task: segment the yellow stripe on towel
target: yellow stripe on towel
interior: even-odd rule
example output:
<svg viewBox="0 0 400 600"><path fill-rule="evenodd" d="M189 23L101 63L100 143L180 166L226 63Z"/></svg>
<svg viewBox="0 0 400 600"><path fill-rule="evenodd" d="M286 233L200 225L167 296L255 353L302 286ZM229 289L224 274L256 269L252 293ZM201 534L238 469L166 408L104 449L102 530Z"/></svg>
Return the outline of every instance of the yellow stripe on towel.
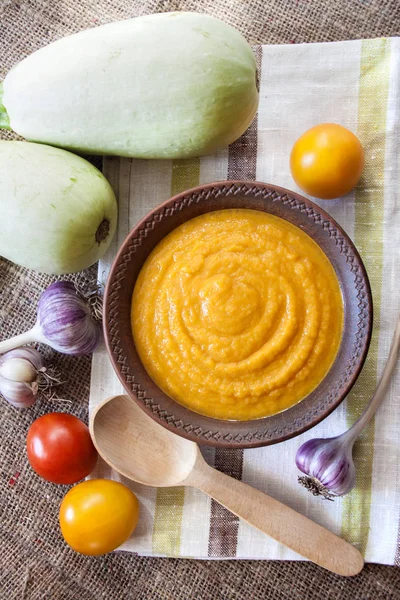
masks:
<svg viewBox="0 0 400 600"><path fill-rule="evenodd" d="M390 40L382 39L362 41L360 76L358 119L358 136L365 150L365 165L362 179L355 193L355 226L354 241L362 257L367 270L372 288L374 311L373 333L368 357L359 380L347 400L347 419L349 425L353 424L365 407L372 395L377 382L377 367L380 321L383 255L384 170L385 162L385 140L390 68ZM353 454L357 473L357 487L343 500L342 534L348 541L356 545L364 555L367 547L370 525L370 511L374 449L374 421L372 421L355 445Z"/></svg>
<svg viewBox="0 0 400 600"><path fill-rule="evenodd" d="M158 488L157 494L153 529L152 544L152 551L156 554L164 554L170 556L180 556L180 550L181 532L184 501L184 487L175 487L173 488ZM195 159L176 160L172 161L171 195L175 195L185 190L199 185L200 171L200 159L194 158Z"/></svg>

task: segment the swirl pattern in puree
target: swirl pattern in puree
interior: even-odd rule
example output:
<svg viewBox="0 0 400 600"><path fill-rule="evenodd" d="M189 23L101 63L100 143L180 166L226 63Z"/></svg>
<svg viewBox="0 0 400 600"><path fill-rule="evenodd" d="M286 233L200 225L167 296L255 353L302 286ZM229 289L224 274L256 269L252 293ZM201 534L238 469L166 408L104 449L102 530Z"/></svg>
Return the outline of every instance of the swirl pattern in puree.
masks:
<svg viewBox="0 0 400 600"><path fill-rule="evenodd" d="M260 211L244 209L230 209L210 212L189 221L175 229L156 246L143 265L134 289L132 301L132 329L137 350L148 373L163 391L178 402L198 413L221 419L249 420L277 413L302 400L320 383L334 361L341 340L343 317L343 301L338 281L332 265L318 245L299 228L282 219Z"/></svg>

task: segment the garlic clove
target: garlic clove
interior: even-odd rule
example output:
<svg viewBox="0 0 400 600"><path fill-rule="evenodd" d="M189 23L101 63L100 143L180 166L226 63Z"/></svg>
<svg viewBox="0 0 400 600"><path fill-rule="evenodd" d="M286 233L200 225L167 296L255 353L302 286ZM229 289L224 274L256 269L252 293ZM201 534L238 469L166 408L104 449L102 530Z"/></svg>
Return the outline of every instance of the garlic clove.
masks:
<svg viewBox="0 0 400 600"><path fill-rule="evenodd" d="M38 388L37 382L28 383L24 382L8 380L0 376L0 392L10 404L17 408L26 408L34 404L37 398Z"/></svg>
<svg viewBox="0 0 400 600"><path fill-rule="evenodd" d="M45 367L45 362L43 356L35 348L29 347L25 347L21 348L17 348L9 351L4 354L0 355L0 367L6 363L11 359L17 358L26 360L30 363L35 367L36 371L40 371L41 369Z"/></svg>
<svg viewBox="0 0 400 600"><path fill-rule="evenodd" d="M33 348L18 348L0 356L0 392L9 403L19 408L24 408L32 405L36 400L39 388L39 374L46 370L44 360L41 354Z"/></svg>
<svg viewBox="0 0 400 600"><path fill-rule="evenodd" d="M37 374L37 370L32 363L24 359L20 358L11 358L0 365L0 373L4 378L12 381L27 382L31 382L36 379Z"/></svg>

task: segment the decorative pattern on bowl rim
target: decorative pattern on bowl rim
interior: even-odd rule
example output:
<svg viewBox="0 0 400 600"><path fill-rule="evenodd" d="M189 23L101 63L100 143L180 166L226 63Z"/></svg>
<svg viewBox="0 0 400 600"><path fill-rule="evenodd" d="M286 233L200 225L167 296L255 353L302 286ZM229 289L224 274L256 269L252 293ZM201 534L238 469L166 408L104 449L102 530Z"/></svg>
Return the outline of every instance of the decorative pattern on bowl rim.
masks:
<svg viewBox="0 0 400 600"><path fill-rule="evenodd" d="M153 211L134 228L121 248L115 260L108 279L105 297L105 315L104 324L106 344L114 367L124 387L143 409L163 425L176 433L202 444L226 447L256 447L279 442L304 432L327 416L345 397L357 378L367 354L372 330L372 298L368 278L359 254L345 232L340 227L326 212L306 198L283 188L262 183L233 181L213 183L186 191L165 202ZM159 222L170 217L191 205L205 203L223 197L257 197L266 202L279 203L303 214L313 223L326 232L334 242L340 255L344 256L349 269L353 275L358 310L356 331L352 343L351 356L339 377L330 388L329 392L313 407L291 421L285 418L277 425L275 419L281 415L289 416L290 412L306 400L277 415L251 421L223 421L208 418L188 410L175 402L176 412L190 414L190 421L165 409L162 402L148 395L132 370L121 344L120 319L120 290L124 283L128 266L133 256ZM221 431L221 425L228 423L235 429L239 423L241 431Z"/></svg>

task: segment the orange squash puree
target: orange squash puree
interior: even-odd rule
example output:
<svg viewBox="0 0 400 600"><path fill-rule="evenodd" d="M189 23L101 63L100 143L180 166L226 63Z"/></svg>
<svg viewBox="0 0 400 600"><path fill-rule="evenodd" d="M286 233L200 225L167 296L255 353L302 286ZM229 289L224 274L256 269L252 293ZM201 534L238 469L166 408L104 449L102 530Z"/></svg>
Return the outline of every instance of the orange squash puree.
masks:
<svg viewBox="0 0 400 600"><path fill-rule="evenodd" d="M332 365L340 344L343 320L343 301L337 277L329 260L317 244L299 228L282 219L260 211L244 209L228 209L208 213L182 224L162 240L148 257L141 270L134 289L132 301L132 329L137 350L148 373L164 392L181 404L198 413L219 419L248 420L275 414L297 403L315 389Z"/></svg>

